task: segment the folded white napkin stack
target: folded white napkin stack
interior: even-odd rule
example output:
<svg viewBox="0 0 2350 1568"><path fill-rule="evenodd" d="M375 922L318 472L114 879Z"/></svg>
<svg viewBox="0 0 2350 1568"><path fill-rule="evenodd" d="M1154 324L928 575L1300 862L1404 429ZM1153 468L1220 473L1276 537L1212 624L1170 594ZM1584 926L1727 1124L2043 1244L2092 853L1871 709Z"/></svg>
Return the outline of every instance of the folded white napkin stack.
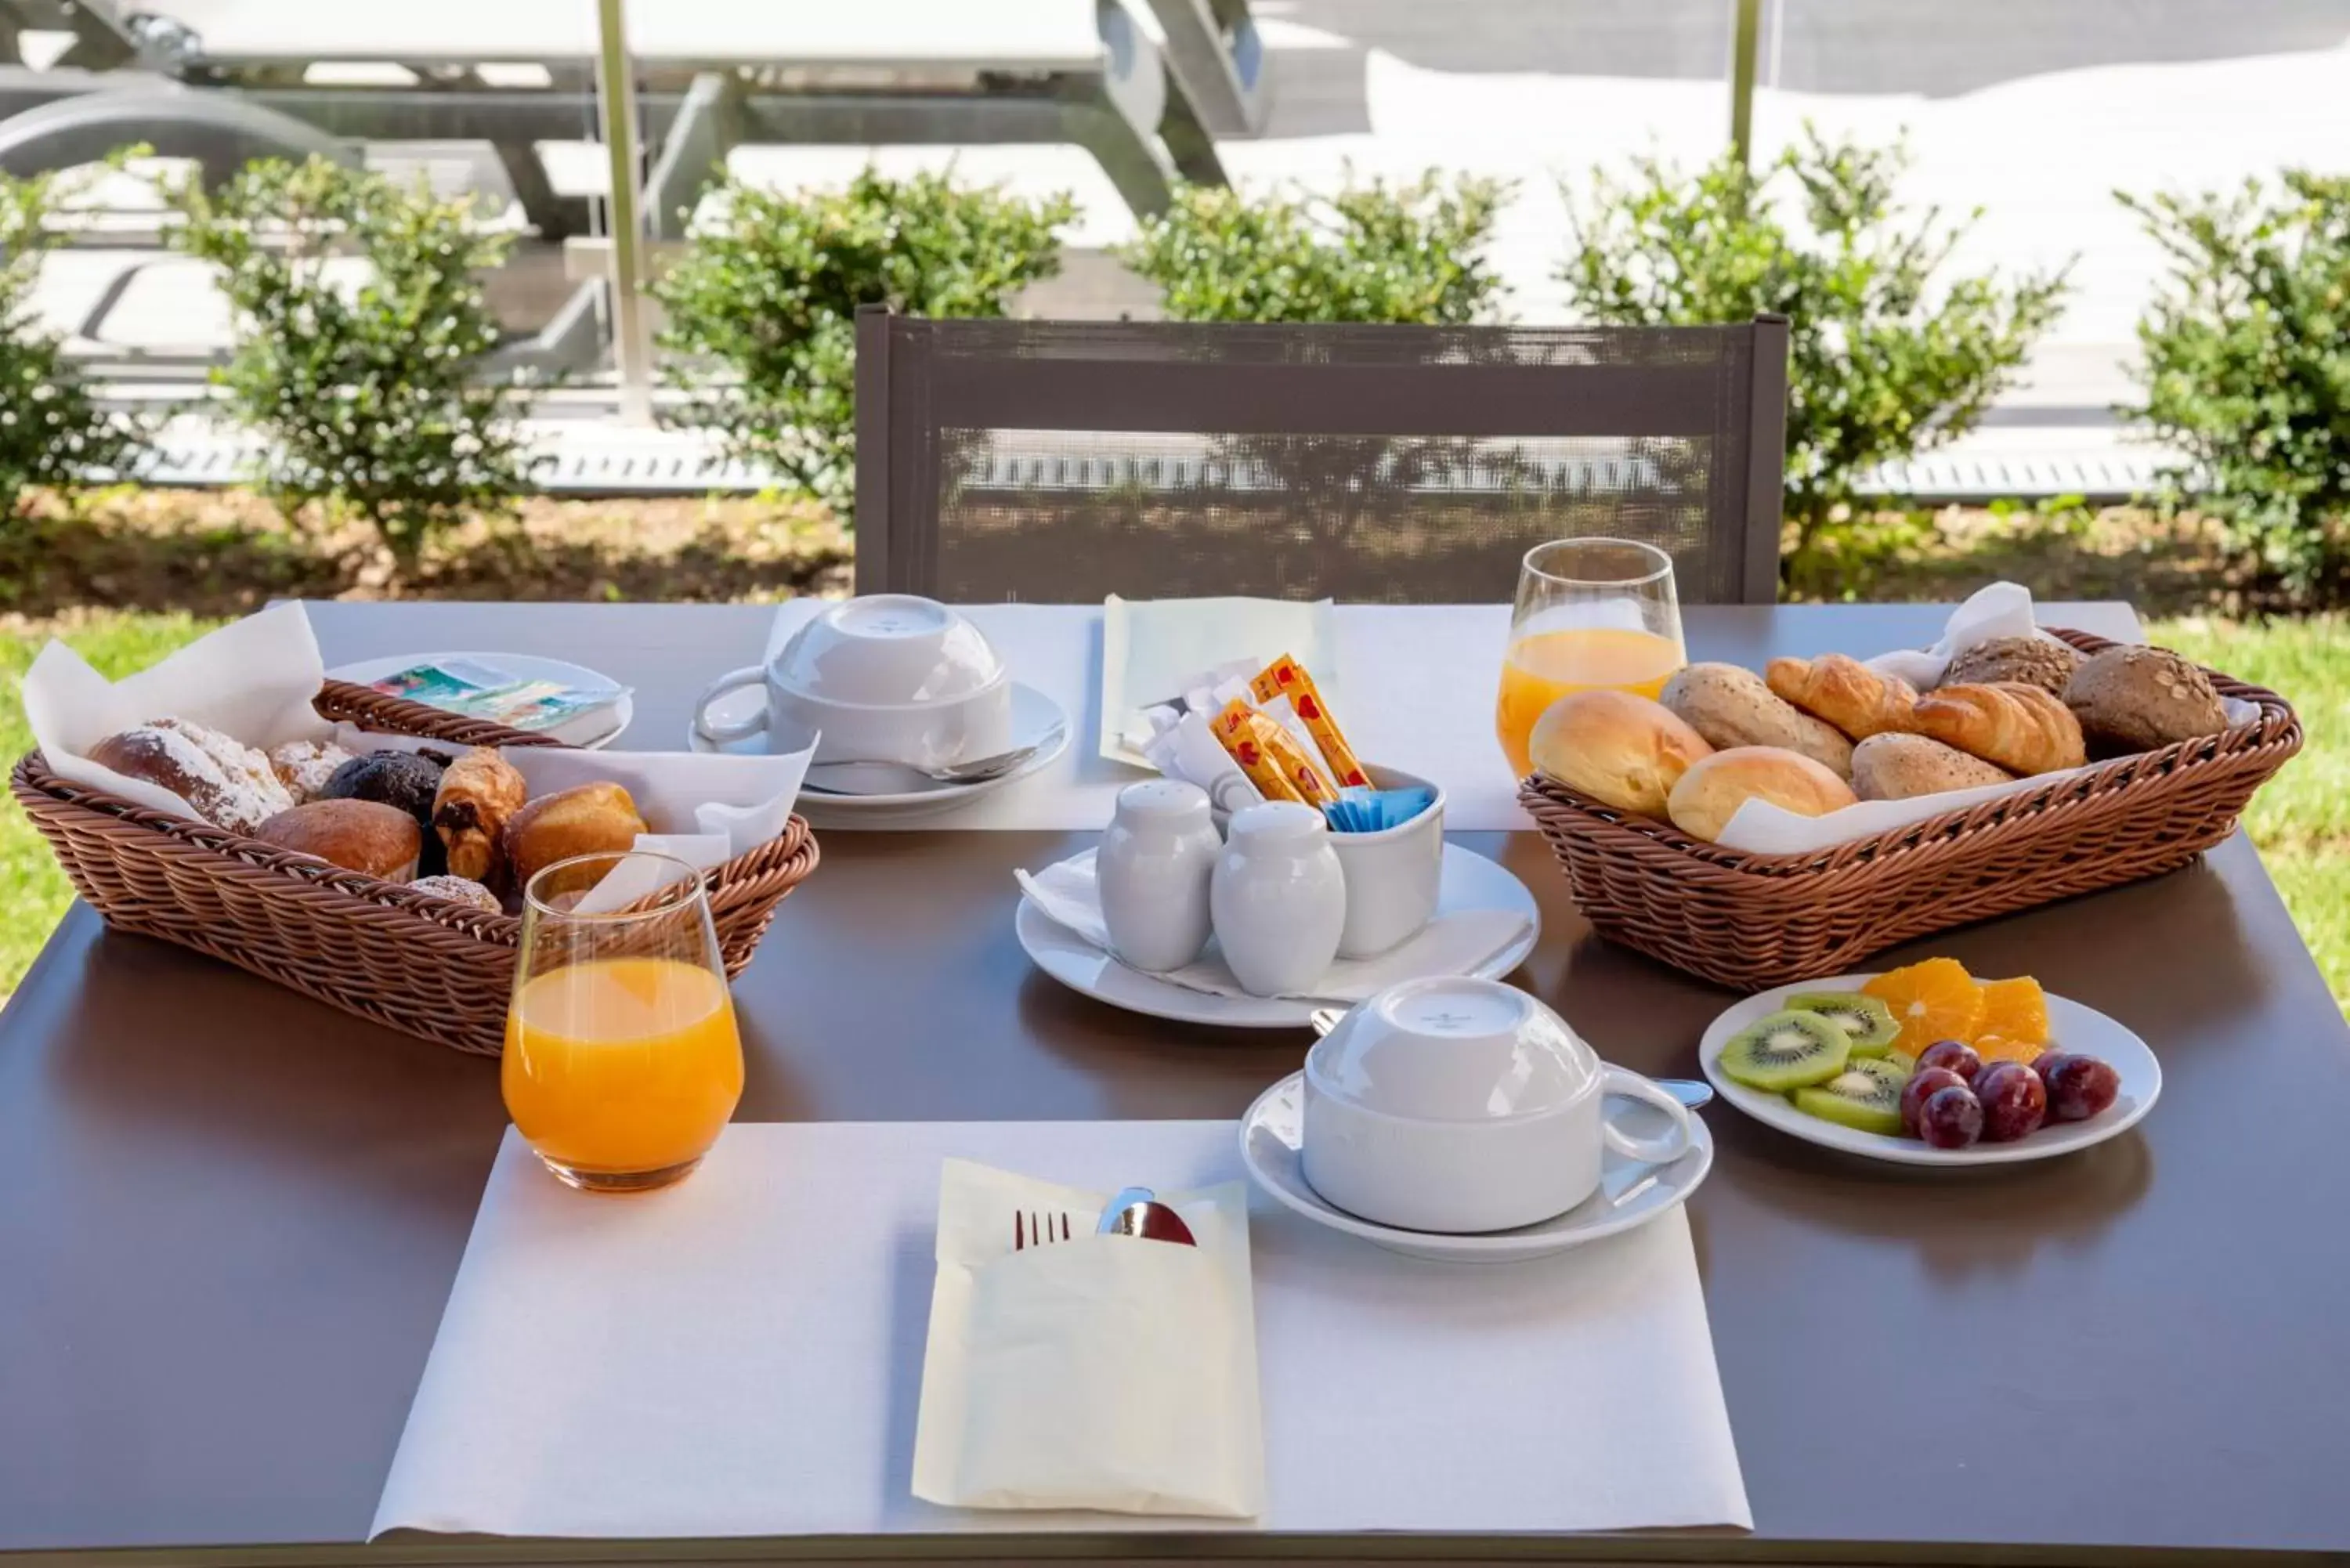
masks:
<svg viewBox="0 0 2350 1568"><path fill-rule="evenodd" d="M1252 1518L1264 1509L1263 1439L1244 1189L1233 1182L1194 1193L1163 1195L1192 1231L1197 1246L1091 1233L1108 1195L1018 1176L968 1160L949 1159L941 1176L934 1282L913 1459L913 1495L934 1503L983 1509L1081 1509L1128 1513ZM1068 1239L1014 1249L1015 1215L1066 1219Z"/></svg>

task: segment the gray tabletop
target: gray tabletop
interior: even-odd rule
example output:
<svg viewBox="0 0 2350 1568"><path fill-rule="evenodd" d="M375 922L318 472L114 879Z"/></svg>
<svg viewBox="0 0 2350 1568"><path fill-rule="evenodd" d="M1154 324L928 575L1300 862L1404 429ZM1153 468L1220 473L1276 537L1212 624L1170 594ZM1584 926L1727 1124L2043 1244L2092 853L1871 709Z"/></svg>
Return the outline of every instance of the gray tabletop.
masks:
<svg viewBox="0 0 2350 1568"><path fill-rule="evenodd" d="M2350 1362L2334 1352L2350 1279L2341 1217L2350 1210L2350 1034L2250 846L2240 837L2175 875L1960 931L1890 957L1949 951L1982 973L2026 972L2139 1030L2163 1059L2167 1094L2143 1127L2081 1157L1949 1179L1845 1160L1715 1108L1721 1163L1692 1210L1721 1375L1757 1532L1509 1542L1159 1537L604 1544L358 1543L369 1523L504 1121L494 1064L379 1030L189 952L104 930L78 905L0 1020L0 1549L194 1560L976 1555L1203 1551L1440 1556L2052 1562L2199 1549L2350 1554ZM1009 876L1084 840L1065 833L834 834L738 986L749 1061L745 1119L1231 1116L1301 1055L1304 1040L1188 1030L1103 1009L1031 972L1011 932ZM314 612L330 659L483 646L585 658L637 686L640 735L671 736L708 676L757 657L767 613L754 607L329 605ZM1690 1074L1700 1029L1731 996L1593 938L1534 836L1463 836L1516 871L1544 902L1544 940L1520 976L1614 1058L1648 1072ZM1693 652L1734 660L1923 639L1939 621L1930 607L1692 609ZM2051 618L2126 634L2127 612L2099 606Z"/></svg>

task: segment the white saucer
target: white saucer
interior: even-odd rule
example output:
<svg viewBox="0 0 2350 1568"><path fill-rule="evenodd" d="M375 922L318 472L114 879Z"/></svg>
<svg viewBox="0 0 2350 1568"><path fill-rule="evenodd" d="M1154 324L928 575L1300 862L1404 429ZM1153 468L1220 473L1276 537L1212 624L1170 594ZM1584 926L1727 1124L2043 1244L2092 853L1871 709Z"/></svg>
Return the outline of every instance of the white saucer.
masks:
<svg viewBox="0 0 2350 1568"><path fill-rule="evenodd" d="M1807 1142L1885 1161L1919 1166L1960 1167L2012 1163L2052 1158L2092 1146L2126 1131L2150 1111L2162 1088L2162 1074L2157 1058L2140 1037L2106 1014L2052 993L2046 997L2053 1046L2101 1058L2114 1067L2121 1081L2115 1105L2088 1121L2048 1124L2024 1138L2008 1143L1978 1143L1962 1149L1936 1149L1913 1137L1863 1132L1800 1111L1786 1096L1740 1085L1721 1071L1717 1061L1731 1037L1760 1018L1783 1008L1785 999L1798 992L1857 989L1876 975L1867 971L1788 985L1755 995L1727 1009L1706 1029L1699 1051L1701 1070L1725 1100L1751 1116Z"/></svg>
<svg viewBox="0 0 2350 1568"><path fill-rule="evenodd" d="M1075 991L1128 1011L1187 1023L1243 1028L1306 1028L1315 1009L1329 1004L1305 1000L1222 995L1188 989L1122 963L1043 913L1024 894L1019 901L1014 928L1024 950L1043 971ZM1540 913L1532 895L1514 875L1488 858L1457 846L1444 846L1438 901L1440 914L1482 908L1522 911L1529 923L1523 937L1470 972L1479 978L1498 979L1510 973L1531 953L1540 935Z"/></svg>
<svg viewBox="0 0 2350 1568"><path fill-rule="evenodd" d="M326 670L328 678L365 686L417 667L462 660L484 665L524 680L552 680L580 691L620 690L624 683L591 668L564 660L511 652L445 651L405 654L353 662ZM569 733L567 726L558 726L545 732L583 749L603 749L624 732L633 716L632 699L622 690L617 703L608 712L598 715L585 740Z"/></svg>
<svg viewBox="0 0 2350 1568"><path fill-rule="evenodd" d="M894 767L827 766L821 771L823 783L843 789L855 788L861 781L875 783L877 792L850 794L803 789L795 808L813 824L876 828L910 824L944 815L1051 765L1068 746L1066 714L1048 694L1017 681L1012 683L1012 745L1037 745L1037 753L1018 767L994 778L965 784L931 784L911 791L888 787L903 784L908 775ZM714 723L739 721L757 711L766 700L764 686L754 685L729 693L712 704L707 715ZM764 731L725 745L714 744L689 724L686 743L691 752L765 754L769 740Z"/></svg>
<svg viewBox="0 0 2350 1568"><path fill-rule="evenodd" d="M1605 1150L1600 1189L1575 1209L1541 1223L1506 1231L1458 1235L1399 1230L1366 1220L1327 1203L1306 1181L1301 1166L1303 1073L1282 1079L1257 1099L1239 1123L1241 1157L1253 1178L1279 1203L1314 1221L1406 1256L1432 1261L1494 1263L1530 1260L1565 1251L1641 1225L1683 1202L1705 1180L1713 1161L1713 1142L1701 1116L1690 1115L1692 1147L1670 1164L1652 1167ZM1633 1101L1611 1101L1620 1113L1652 1118L1659 1128L1668 1126L1663 1116Z"/></svg>

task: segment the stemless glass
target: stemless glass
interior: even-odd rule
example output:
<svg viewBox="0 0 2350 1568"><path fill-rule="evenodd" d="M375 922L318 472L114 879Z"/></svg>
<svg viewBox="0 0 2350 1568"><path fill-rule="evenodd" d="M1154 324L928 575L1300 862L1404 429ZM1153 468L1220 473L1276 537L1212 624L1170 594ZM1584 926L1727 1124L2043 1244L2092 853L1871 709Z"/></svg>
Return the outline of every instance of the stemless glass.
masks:
<svg viewBox="0 0 2350 1568"><path fill-rule="evenodd" d="M1660 549L1641 542L1606 536L1551 541L1531 549L1523 558L1497 704L1496 732L1516 777L1530 774L1529 738L1537 720L1551 704L1570 692L1605 687L1654 697L1686 659L1671 558Z"/></svg>
<svg viewBox="0 0 2350 1568"><path fill-rule="evenodd" d="M574 1188L598 1192L643 1190L670 1184L691 1172L715 1141L735 1109L744 1077L739 1033L701 876L672 857L625 851L577 857L546 867L530 879L502 1064L503 1096L515 1124L552 1173ZM650 895L608 912L583 912L575 906L610 876L616 888L647 887L671 877Z"/></svg>

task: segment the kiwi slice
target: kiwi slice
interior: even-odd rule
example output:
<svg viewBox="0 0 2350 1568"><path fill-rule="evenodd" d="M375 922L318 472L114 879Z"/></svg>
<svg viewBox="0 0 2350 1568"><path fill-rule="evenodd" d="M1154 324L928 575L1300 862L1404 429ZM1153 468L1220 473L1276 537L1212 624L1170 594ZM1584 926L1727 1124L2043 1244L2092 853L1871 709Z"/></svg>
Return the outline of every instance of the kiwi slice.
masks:
<svg viewBox="0 0 2350 1568"><path fill-rule="evenodd" d="M1853 1056L1881 1056L1887 1054L1899 1034L1899 1025L1887 1003L1878 998L1856 992L1826 992L1796 994L1787 1000L1788 1008L1817 1014L1840 1024L1850 1039Z"/></svg>
<svg viewBox="0 0 2350 1568"><path fill-rule="evenodd" d="M1733 1080L1762 1090L1783 1092L1822 1082L1835 1075L1846 1065L1851 1048L1851 1041L1840 1025L1818 1014L1790 1010L1769 1014L1731 1037L1717 1060L1721 1070Z"/></svg>
<svg viewBox="0 0 2350 1568"><path fill-rule="evenodd" d="M1899 1110L1901 1092L1911 1074L1899 1064L1882 1057L1853 1056L1840 1072L1815 1085L1796 1088L1792 1097L1796 1107L1813 1116L1866 1132L1898 1136L1901 1128Z"/></svg>

